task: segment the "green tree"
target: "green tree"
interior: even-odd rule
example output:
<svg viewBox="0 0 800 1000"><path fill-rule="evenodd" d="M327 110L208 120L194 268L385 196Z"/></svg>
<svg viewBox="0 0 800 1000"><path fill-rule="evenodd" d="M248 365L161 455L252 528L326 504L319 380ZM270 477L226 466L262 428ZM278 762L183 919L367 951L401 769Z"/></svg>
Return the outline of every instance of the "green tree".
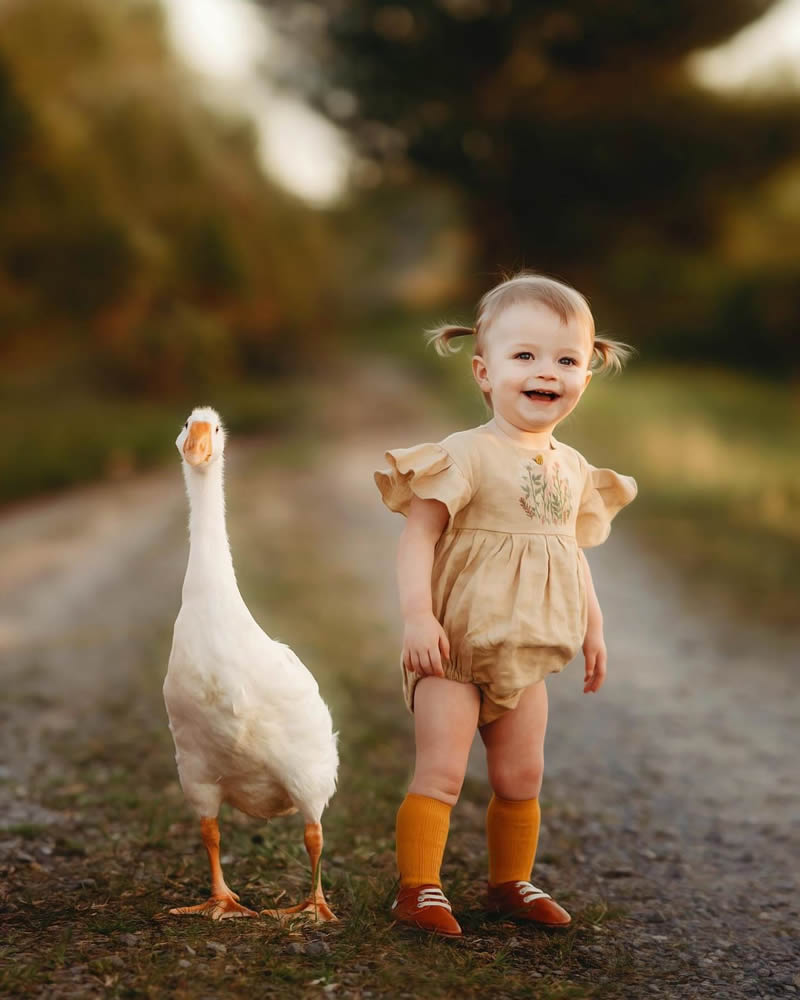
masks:
<svg viewBox="0 0 800 1000"><path fill-rule="evenodd" d="M734 0L716 5L697 0L655 3L650 0L535 0L402 0L321 1L295 6L284 0L261 0L276 24L313 56L314 67L298 66L288 83L305 87L318 106L339 119L364 157L381 165L385 178L403 177L403 165L449 180L461 193L482 252L481 271L491 273L523 264L565 275L600 297L607 286L640 300L642 317L651 307L673 309L676 292L688 302L676 318L688 328L711 321L709 299L719 292L714 254L730 213L756 190L759 183L800 154L799 101L790 98L724 99L702 90L686 69L689 54L724 40L768 9L771 0Z"/></svg>
<svg viewBox="0 0 800 1000"><path fill-rule="evenodd" d="M521 251L557 265L580 254L591 260L609 240L641 239L642 217L669 242L698 247L713 239L726 195L754 183L800 149L796 102L731 102L713 98L690 82L685 59L695 49L723 40L770 6L768 0L708 4L698 0L658 4L645 0L513 2L470 0L410 0L401 4L367 0L344 4L330 0L314 4L320 15L301 21L316 31L312 50L319 54L323 76L309 74L317 104L331 111L330 86L352 93L359 111L345 120L361 152L386 164L406 158L423 169L445 174L466 192L494 263L506 263ZM263 0L288 30L299 31L297 13L280 0Z"/></svg>

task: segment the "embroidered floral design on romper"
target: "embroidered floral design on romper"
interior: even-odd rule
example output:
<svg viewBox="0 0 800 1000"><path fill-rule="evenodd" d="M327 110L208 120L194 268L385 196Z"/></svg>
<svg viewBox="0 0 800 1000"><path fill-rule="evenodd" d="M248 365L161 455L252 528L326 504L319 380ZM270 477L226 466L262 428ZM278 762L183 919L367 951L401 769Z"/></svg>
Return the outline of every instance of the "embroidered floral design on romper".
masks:
<svg viewBox="0 0 800 1000"><path fill-rule="evenodd" d="M569 519L572 512L571 495L568 483L560 477L560 471L557 464L553 466L549 480L540 465L530 460L523 469L521 485L523 496L519 498L520 505L529 518L536 518L543 523L556 524L565 524Z"/></svg>

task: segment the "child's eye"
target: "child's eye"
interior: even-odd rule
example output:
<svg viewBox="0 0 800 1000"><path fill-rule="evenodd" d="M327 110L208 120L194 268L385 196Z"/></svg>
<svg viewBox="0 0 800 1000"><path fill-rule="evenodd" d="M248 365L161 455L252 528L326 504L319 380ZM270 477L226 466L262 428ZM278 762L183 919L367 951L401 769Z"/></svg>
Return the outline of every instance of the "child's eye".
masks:
<svg viewBox="0 0 800 1000"><path fill-rule="evenodd" d="M513 358L525 361L532 360L533 356L531 352L524 351L516 353Z"/></svg>
<svg viewBox="0 0 800 1000"><path fill-rule="evenodd" d="M562 357L559 362L561 364L566 364L566 366L573 366L577 364L576 360L572 358L568 357Z"/></svg>

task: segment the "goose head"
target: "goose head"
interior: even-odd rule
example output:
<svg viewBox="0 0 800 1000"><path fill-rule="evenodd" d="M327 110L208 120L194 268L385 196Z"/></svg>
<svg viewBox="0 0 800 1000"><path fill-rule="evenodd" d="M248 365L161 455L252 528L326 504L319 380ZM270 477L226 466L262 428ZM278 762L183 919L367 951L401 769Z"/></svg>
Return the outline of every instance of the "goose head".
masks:
<svg viewBox="0 0 800 1000"><path fill-rule="evenodd" d="M225 431L218 413L210 407L199 407L194 409L186 421L176 440L176 445L185 463L197 469L207 468L222 459L225 443Z"/></svg>

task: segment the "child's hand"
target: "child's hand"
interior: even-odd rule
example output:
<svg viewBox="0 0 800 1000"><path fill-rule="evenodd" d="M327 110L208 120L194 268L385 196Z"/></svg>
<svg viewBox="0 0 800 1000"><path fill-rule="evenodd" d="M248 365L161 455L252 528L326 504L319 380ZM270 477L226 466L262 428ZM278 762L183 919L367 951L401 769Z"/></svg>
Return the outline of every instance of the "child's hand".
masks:
<svg viewBox="0 0 800 1000"><path fill-rule="evenodd" d="M444 677L443 660L449 659L449 642L441 625L432 613L426 612L407 619L404 632L402 662L405 669L423 676L430 675Z"/></svg>
<svg viewBox="0 0 800 1000"><path fill-rule="evenodd" d="M602 627L596 628L590 627L587 631L583 646L583 651L585 659L584 693L596 693L602 685L606 676L607 653Z"/></svg>

